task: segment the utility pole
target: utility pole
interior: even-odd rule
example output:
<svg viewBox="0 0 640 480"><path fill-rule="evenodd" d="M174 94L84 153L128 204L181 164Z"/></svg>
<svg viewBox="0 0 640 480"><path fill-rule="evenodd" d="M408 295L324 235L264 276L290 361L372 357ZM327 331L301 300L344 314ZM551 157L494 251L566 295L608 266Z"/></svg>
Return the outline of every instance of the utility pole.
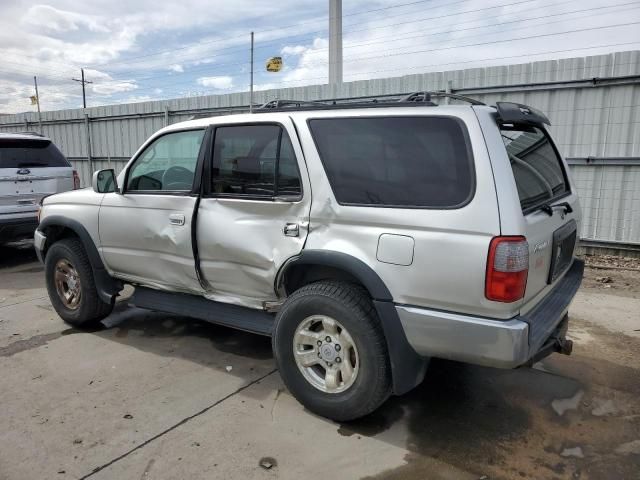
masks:
<svg viewBox="0 0 640 480"><path fill-rule="evenodd" d="M343 82L342 34L342 0L329 0L329 85L336 85Z"/></svg>
<svg viewBox="0 0 640 480"><path fill-rule="evenodd" d="M82 86L83 104L83 108L86 108L86 100L85 85L87 84L91 84L94 82L86 80L85 79L84 70L82 67L81 72L81 79L72 78L73 81L81 82Z"/></svg>
<svg viewBox="0 0 640 480"><path fill-rule="evenodd" d="M254 32L252 31L250 36L251 40L250 55L250 99L249 112L252 113L253 111L254 93L253 95L254 79Z"/></svg>
<svg viewBox="0 0 640 480"><path fill-rule="evenodd" d="M37 108L38 114L38 119L40 134L42 134L43 133L42 128L41 113L39 99L39 94L38 90L37 79L35 75L34 77L34 82L36 97Z"/></svg>

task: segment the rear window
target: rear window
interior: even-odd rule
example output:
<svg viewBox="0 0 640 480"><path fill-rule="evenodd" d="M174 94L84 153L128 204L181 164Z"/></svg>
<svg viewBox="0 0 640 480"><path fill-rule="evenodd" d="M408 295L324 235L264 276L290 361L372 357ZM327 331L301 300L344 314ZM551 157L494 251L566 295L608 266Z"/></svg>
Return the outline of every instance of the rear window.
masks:
<svg viewBox="0 0 640 480"><path fill-rule="evenodd" d="M0 142L0 168L24 168L47 167L69 167L70 165L63 155L58 149L50 140L32 139L2 139Z"/></svg>
<svg viewBox="0 0 640 480"><path fill-rule="evenodd" d="M522 209L526 211L568 193L569 190L561 160L545 132L538 128L502 125L500 128L502 137L509 157L515 180Z"/></svg>
<svg viewBox="0 0 640 480"><path fill-rule="evenodd" d="M342 204L392 207L453 208L467 203L473 194L474 184L473 162L465 127L456 118L431 117L383 117L315 119L308 122L319 153L337 201Z"/></svg>

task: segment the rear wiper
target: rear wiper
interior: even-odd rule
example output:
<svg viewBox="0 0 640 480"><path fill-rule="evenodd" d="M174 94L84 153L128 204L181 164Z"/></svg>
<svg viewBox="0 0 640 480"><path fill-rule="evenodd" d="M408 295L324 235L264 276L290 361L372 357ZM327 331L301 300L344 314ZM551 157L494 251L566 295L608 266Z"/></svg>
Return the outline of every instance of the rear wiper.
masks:
<svg viewBox="0 0 640 480"><path fill-rule="evenodd" d="M563 209L565 214L574 212L572 206L567 202L562 202L562 203L551 205L547 203L540 205L539 209L546 213L550 216L553 216L554 209Z"/></svg>

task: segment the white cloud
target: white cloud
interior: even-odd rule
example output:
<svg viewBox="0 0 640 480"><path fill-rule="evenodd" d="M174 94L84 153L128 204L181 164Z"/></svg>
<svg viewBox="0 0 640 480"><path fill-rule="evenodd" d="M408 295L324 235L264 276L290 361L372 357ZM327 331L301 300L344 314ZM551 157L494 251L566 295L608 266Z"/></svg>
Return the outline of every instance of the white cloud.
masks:
<svg viewBox="0 0 640 480"><path fill-rule="evenodd" d="M27 103L33 89L33 74L38 76L43 110L78 107L81 86L69 79L79 77L82 66L89 81L87 99L91 104L120 102L125 98L164 98L248 90L248 33L256 31L255 89L280 88L326 83L328 66L326 32L327 3L308 0L282 0L275 2L240 0L212 4L211 0L184 0L180 2L159 2L155 0L115 0L85 3L68 0L0 0L0 112L18 112L32 109ZM485 42L640 20L639 5L613 6L606 0L583 0L579 5L563 2L536 9L527 4L499 5L487 11L487 0L469 0L449 5L443 0L430 4L427 12L422 5L398 5L398 0L352 0L344 5L344 81L348 81L490 65L518 63L551 58L591 55L640 48L636 26L481 45ZM278 73L266 73L263 60L278 53L284 57L284 69ZM610 48L583 49L592 45L628 42L636 40L636 44ZM577 14L569 12L595 7L600 9ZM562 48L566 53L544 54ZM556 14L563 14L552 18L531 19ZM461 49L449 47L472 44ZM498 22L511 22L498 27Z"/></svg>
<svg viewBox="0 0 640 480"><path fill-rule="evenodd" d="M111 95L117 93L125 92L134 90L138 88L138 85L133 81L129 80L127 81L111 81L92 85L92 91L98 94L105 95Z"/></svg>
<svg viewBox="0 0 640 480"><path fill-rule="evenodd" d="M233 81L232 77L228 76L213 76L209 77L201 77L197 79L197 83L202 86L215 88L216 89L227 90L233 88Z"/></svg>
<svg viewBox="0 0 640 480"><path fill-rule="evenodd" d="M29 8L22 18L22 23L49 31L60 32L76 31L83 27L95 32L109 32L109 29L99 17L62 10L57 9L49 5L45 5L39 4Z"/></svg>
<svg viewBox="0 0 640 480"><path fill-rule="evenodd" d="M281 53L284 55L299 55L303 53L307 50L307 48L301 45L298 45L294 46L286 46L282 48Z"/></svg>

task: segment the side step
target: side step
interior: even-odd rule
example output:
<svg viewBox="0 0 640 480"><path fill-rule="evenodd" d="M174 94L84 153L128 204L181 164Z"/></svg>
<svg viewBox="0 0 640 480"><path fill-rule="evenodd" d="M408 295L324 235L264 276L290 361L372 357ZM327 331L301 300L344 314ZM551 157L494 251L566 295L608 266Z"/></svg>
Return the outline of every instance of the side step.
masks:
<svg viewBox="0 0 640 480"><path fill-rule="evenodd" d="M263 311L209 300L201 296L188 294L167 292L141 287L137 287L128 304L141 308L174 314L192 317L212 323L271 337L275 316Z"/></svg>

